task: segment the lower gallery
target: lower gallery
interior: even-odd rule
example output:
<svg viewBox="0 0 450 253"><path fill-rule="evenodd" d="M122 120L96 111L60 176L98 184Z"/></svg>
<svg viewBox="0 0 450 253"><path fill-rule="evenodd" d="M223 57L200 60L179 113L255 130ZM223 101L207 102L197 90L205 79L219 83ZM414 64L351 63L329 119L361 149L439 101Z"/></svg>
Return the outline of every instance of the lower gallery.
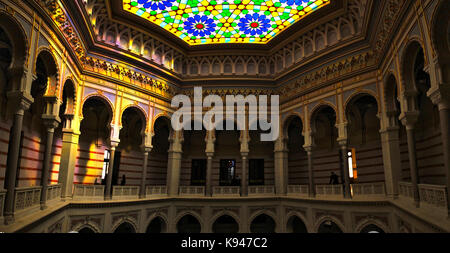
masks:
<svg viewBox="0 0 450 253"><path fill-rule="evenodd" d="M450 0L360 0L274 1L98 0L22 1L0 0L0 232L13 233L399 233L450 233L450 15ZM212 111L215 128L208 127L207 120ZM180 107L194 114L180 116ZM270 128L264 127L263 114L267 115ZM270 133L273 138L267 141L261 137ZM184 128L174 127L181 119ZM264 97L269 105L264 108Z"/></svg>

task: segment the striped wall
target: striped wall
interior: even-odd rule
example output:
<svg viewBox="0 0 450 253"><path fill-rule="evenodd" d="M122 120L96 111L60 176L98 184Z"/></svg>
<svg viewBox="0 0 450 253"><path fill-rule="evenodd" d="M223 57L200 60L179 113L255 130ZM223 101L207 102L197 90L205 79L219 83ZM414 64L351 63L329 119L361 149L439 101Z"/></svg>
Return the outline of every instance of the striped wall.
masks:
<svg viewBox="0 0 450 253"><path fill-rule="evenodd" d="M356 156L358 177L354 183L371 183L384 182L385 180L382 149L380 141L374 141L366 144L354 147L356 150Z"/></svg>
<svg viewBox="0 0 450 253"><path fill-rule="evenodd" d="M21 147L20 162L18 177L18 187L24 187L37 186L41 185L41 178L43 162L45 146L45 140L41 138L39 132L31 131L24 129Z"/></svg>
<svg viewBox="0 0 450 253"><path fill-rule="evenodd" d="M288 184L291 185L304 185L309 184L308 164L308 160L307 153L305 152L298 152L292 153L291 151L288 155Z"/></svg>
<svg viewBox="0 0 450 253"><path fill-rule="evenodd" d="M77 152L76 163L74 173L74 184L94 184L96 179L100 180L102 174L104 159L104 151L108 148L102 144L97 145L94 143L86 143L80 142Z"/></svg>
<svg viewBox="0 0 450 253"><path fill-rule="evenodd" d="M10 131L10 124L7 123L7 122L0 121L0 189L3 189L4 187L5 176L7 160L7 155L9 143Z"/></svg>
<svg viewBox="0 0 450 253"><path fill-rule="evenodd" d="M126 178L126 185L133 186L140 186L141 182L143 165L143 160L144 156L143 152L135 151L130 151L126 152L122 151L121 156L119 171L118 183L119 185L124 174Z"/></svg>
<svg viewBox="0 0 450 253"><path fill-rule="evenodd" d="M147 174L146 185L166 185L167 183L167 169L168 165L167 163L168 159L168 155L166 154L160 154L152 152L150 152L149 157L149 159L147 169Z"/></svg>
<svg viewBox="0 0 450 253"><path fill-rule="evenodd" d="M318 150L313 152L313 159L314 179L314 183L317 185L329 184L331 172L335 172L339 177L340 183L342 180L339 153L340 152L336 149L332 150Z"/></svg>

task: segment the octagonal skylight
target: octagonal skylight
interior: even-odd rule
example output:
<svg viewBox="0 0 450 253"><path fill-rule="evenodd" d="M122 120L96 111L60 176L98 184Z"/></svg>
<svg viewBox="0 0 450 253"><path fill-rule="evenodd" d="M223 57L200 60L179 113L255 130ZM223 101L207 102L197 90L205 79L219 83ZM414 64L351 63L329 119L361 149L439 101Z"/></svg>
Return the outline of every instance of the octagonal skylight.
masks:
<svg viewBox="0 0 450 253"><path fill-rule="evenodd" d="M248 0L203 1L199 0L123 0L123 9L159 26L191 45L234 43L254 43L265 44L292 25L311 13L329 4L330 0L305 1L299 0L278 0L274 1Z"/></svg>

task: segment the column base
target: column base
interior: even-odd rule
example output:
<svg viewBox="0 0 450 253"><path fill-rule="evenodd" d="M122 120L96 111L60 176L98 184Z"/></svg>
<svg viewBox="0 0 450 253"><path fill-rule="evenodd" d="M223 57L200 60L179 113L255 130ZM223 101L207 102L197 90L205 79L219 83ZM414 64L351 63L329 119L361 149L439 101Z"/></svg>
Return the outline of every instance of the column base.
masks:
<svg viewBox="0 0 450 253"><path fill-rule="evenodd" d="M4 218L4 224L8 226L9 225L13 224L15 221L15 219L13 215L6 215L2 218Z"/></svg>
<svg viewBox="0 0 450 253"><path fill-rule="evenodd" d="M40 209L40 210L44 210L48 208L49 207L45 204L41 204Z"/></svg>

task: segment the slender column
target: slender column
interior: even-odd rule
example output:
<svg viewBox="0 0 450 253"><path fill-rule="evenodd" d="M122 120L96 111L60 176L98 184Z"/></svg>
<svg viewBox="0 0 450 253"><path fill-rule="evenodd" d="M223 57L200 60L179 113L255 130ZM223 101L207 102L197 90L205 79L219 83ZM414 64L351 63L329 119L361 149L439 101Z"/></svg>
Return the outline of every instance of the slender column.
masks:
<svg viewBox="0 0 450 253"><path fill-rule="evenodd" d="M242 161L242 169L241 188L241 196L248 196L248 165L249 143L250 139L248 130L242 130L241 132L240 141L241 145L240 150Z"/></svg>
<svg viewBox="0 0 450 253"><path fill-rule="evenodd" d="M448 213L448 217L450 217L450 121L449 123L450 115L450 85L440 85L440 88L430 92L430 96L434 104L438 105L439 112L440 116L440 124L442 140L443 144L444 162L445 169L446 175L447 197Z"/></svg>
<svg viewBox="0 0 450 253"><path fill-rule="evenodd" d="M112 179L113 175L114 163L115 158L116 148L118 145L118 143L117 142L113 142L112 141L111 146L110 162L109 164L107 177L105 193L105 200L111 200L112 198Z"/></svg>
<svg viewBox="0 0 450 253"><path fill-rule="evenodd" d="M394 199L398 198L398 184L401 179L401 161L400 152L399 127L395 126L396 127L390 127L384 130L380 130L382 148L384 169L386 190L387 195L391 198Z"/></svg>
<svg viewBox="0 0 450 253"><path fill-rule="evenodd" d="M45 124L47 128L47 137L44 156L41 183L42 187L40 204L41 206L41 210L43 210L47 208L46 204L47 196L47 191L49 182L50 167L52 147L53 149L54 129L58 126L58 122L48 120L50 121L45 122Z"/></svg>
<svg viewBox="0 0 450 253"><path fill-rule="evenodd" d="M286 141L284 138L280 137L275 143L274 157L275 181L276 194L281 195L287 195L288 179L288 167L287 169L288 164L286 161L288 157L288 151L286 145Z"/></svg>
<svg viewBox="0 0 450 253"><path fill-rule="evenodd" d="M74 171L76 160L79 138L80 134L71 129L63 129L63 137L62 144L61 161L60 168L58 177L58 181L61 185L61 198L64 200L68 199L72 197L73 189Z"/></svg>
<svg viewBox="0 0 450 253"><path fill-rule="evenodd" d="M241 196L246 197L244 196L248 196L248 153L244 152L241 152L242 162L242 170L241 189Z"/></svg>
<svg viewBox="0 0 450 253"><path fill-rule="evenodd" d="M206 196L212 196L213 192L212 191L212 169L213 153L206 153L207 157L207 163L206 180Z"/></svg>
<svg viewBox="0 0 450 253"><path fill-rule="evenodd" d="M215 135L215 131L207 131L206 138L205 137L206 144L206 148L205 152L207 157L207 161L206 182L206 193L205 191L206 196L211 196L213 195L212 188L212 166L213 158L215 150L215 139L216 141Z"/></svg>
<svg viewBox="0 0 450 253"><path fill-rule="evenodd" d="M145 148L144 151L144 157L143 168L142 172L140 190L140 195L139 193L140 198L145 198L146 194L146 183L147 173L148 159L149 153L151 150L151 148Z"/></svg>
<svg viewBox="0 0 450 253"><path fill-rule="evenodd" d="M310 146L303 147L307 153L308 159L308 170L309 188L309 195L311 198L315 198L316 193L315 192L314 175L313 166L313 148L314 147Z"/></svg>
<svg viewBox="0 0 450 253"><path fill-rule="evenodd" d="M401 120L403 125L405 125L407 134L408 151L409 157L410 169L411 181L413 189L414 196L414 200L416 207L420 207L420 198L418 186L419 182L419 177L417 165L416 145L415 140L415 124L417 121L419 113L417 112L409 112L405 113Z"/></svg>
<svg viewBox="0 0 450 253"><path fill-rule="evenodd" d="M6 169L5 182L4 184L7 191L4 204L5 205L4 214L4 223L7 225L14 223L14 197L15 193L16 181L19 159L20 143L23 121L24 112L28 109L31 103L30 99L23 98L19 98L18 104L18 108L15 112L13 122L11 136L9 144L9 151L7 157L7 165Z"/></svg>
<svg viewBox="0 0 450 253"><path fill-rule="evenodd" d="M350 182L349 172L348 159L348 151L347 142L345 141L340 141L341 154L343 163L343 175L344 193L344 197L348 199L352 198L351 197Z"/></svg>
<svg viewBox="0 0 450 253"><path fill-rule="evenodd" d="M168 173L167 178L168 196L178 196L179 192L180 174L181 167L182 149L183 135L182 137L183 131L174 131L169 138L170 144L169 152L168 157L169 161L168 162Z"/></svg>
<svg viewBox="0 0 450 253"><path fill-rule="evenodd" d="M440 121L442 138L443 142L444 158L444 162L446 170L447 180L446 179L447 185L447 202L449 215L448 215L450 218L450 126L449 122L450 116L450 107L445 106L445 107L440 105L439 107L440 111Z"/></svg>

